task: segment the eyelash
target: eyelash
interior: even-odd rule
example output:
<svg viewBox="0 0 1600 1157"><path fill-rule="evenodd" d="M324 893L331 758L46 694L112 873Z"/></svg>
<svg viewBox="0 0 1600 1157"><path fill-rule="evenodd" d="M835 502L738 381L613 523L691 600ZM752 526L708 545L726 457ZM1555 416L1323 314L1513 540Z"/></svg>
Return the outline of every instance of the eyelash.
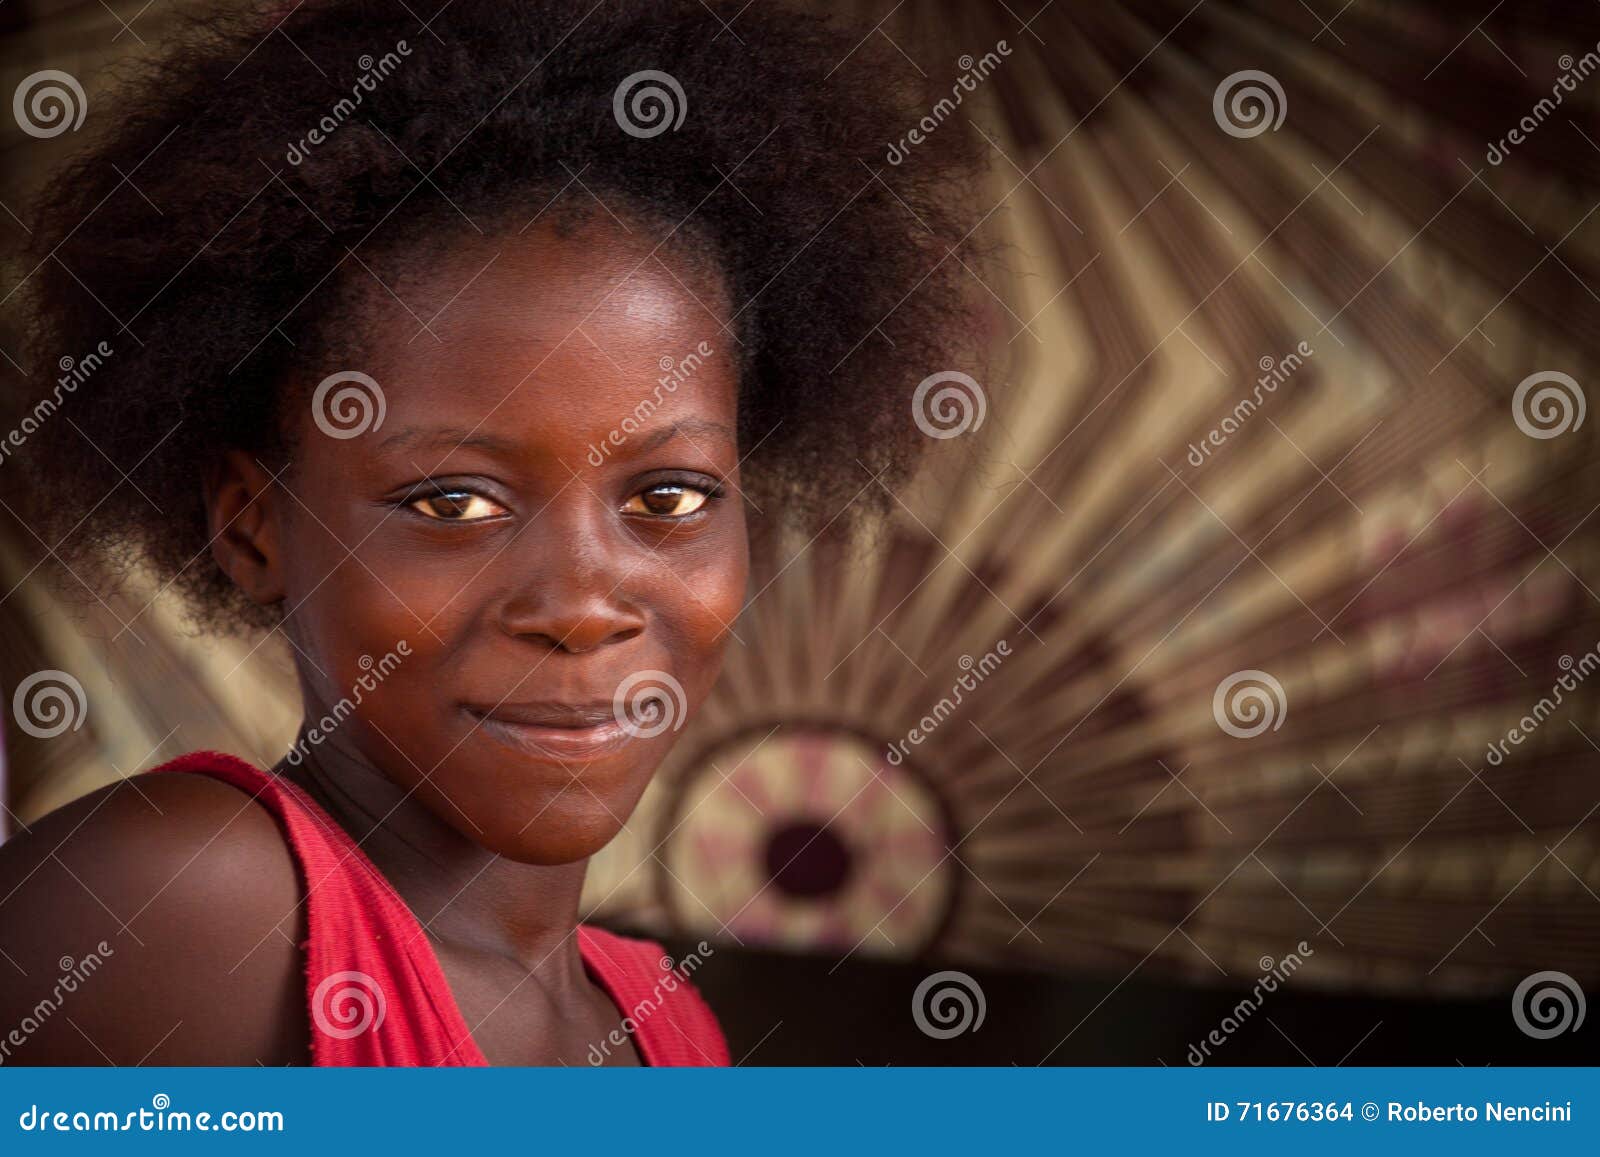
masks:
<svg viewBox="0 0 1600 1157"><path fill-rule="evenodd" d="M433 517L415 509L417 503L434 498L478 498L504 508L503 504L488 495L469 487L447 485L430 479L409 488L396 502L397 506L429 522L473 524L498 520L502 515L465 519ZM687 521L706 511L709 505L726 497L726 484L720 481L708 484L701 476L685 477L657 478L629 496L629 501L655 490L678 489L692 491L703 495L704 500L698 508L684 515L642 514L627 511L631 517L652 521L671 522Z"/></svg>
<svg viewBox="0 0 1600 1157"><path fill-rule="evenodd" d="M629 496L629 501L656 490L676 489L694 492L703 496L703 501L695 510L683 515L667 515L628 513L632 517L664 522L682 522L694 519L703 513L709 513L707 508L724 496L727 487L721 482L708 483L698 476L687 478L671 478L657 479Z"/></svg>

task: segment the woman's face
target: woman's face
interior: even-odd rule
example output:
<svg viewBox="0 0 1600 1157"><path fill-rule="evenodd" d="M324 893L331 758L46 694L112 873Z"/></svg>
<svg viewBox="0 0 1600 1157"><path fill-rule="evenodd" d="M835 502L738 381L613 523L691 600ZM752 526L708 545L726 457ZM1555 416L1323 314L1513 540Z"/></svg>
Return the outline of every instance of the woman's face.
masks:
<svg viewBox="0 0 1600 1157"><path fill-rule="evenodd" d="M360 364L318 365L306 379L357 370L375 381L384 401L381 425L337 401L341 389L373 390L347 380L306 405L279 509L286 629L298 650L311 727L344 697L361 704L328 741L356 751L474 842L517 861L551 864L586 858L617 835L690 712L710 690L744 593L747 571L746 525L738 489L737 378L721 288L643 235L603 219L564 237L539 225L521 235L470 238L416 276L373 284L361 317Z"/></svg>

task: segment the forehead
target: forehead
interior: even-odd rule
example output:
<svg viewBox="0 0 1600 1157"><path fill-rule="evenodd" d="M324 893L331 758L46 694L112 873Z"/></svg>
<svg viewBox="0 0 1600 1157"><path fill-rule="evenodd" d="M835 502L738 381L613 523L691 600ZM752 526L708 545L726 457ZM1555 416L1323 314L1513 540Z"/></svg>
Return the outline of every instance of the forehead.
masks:
<svg viewBox="0 0 1600 1157"><path fill-rule="evenodd" d="M734 337L725 327L727 298L714 270L685 244L665 244L642 228L600 219L565 228L538 224L524 232L484 236L468 231L413 257L405 268L356 268L361 303L353 315L363 331L352 345L367 364L358 367L378 380L397 424L424 425L436 416L494 427L549 426L557 419L579 427L613 426L670 377L677 413L714 409L730 420L736 400Z"/></svg>

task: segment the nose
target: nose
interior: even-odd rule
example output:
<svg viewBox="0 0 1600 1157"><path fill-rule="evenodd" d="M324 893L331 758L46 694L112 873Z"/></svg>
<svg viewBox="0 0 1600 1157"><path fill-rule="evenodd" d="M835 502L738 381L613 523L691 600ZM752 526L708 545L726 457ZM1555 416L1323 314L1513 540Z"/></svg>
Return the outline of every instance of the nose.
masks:
<svg viewBox="0 0 1600 1157"><path fill-rule="evenodd" d="M627 592L628 561L591 527L570 527L570 533L556 532L522 551L506 552L518 556L509 563L518 569L512 592L499 604L499 627L505 634L575 654L631 639L642 632L647 619ZM539 534L542 527L529 530L530 537Z"/></svg>

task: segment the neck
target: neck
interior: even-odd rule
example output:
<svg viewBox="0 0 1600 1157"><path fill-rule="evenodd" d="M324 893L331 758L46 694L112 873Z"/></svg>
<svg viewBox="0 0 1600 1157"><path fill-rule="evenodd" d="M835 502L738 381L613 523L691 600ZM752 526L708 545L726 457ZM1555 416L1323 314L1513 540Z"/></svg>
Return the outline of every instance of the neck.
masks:
<svg viewBox="0 0 1600 1157"><path fill-rule="evenodd" d="M412 788L403 788L337 735L312 746L301 732L301 749L306 757L296 766L281 760L275 770L310 793L356 842L415 915L431 940L470 953L508 958L542 974L582 976L582 967L573 930L578 924L586 861L553 866L521 864L483 849L431 810Z"/></svg>

